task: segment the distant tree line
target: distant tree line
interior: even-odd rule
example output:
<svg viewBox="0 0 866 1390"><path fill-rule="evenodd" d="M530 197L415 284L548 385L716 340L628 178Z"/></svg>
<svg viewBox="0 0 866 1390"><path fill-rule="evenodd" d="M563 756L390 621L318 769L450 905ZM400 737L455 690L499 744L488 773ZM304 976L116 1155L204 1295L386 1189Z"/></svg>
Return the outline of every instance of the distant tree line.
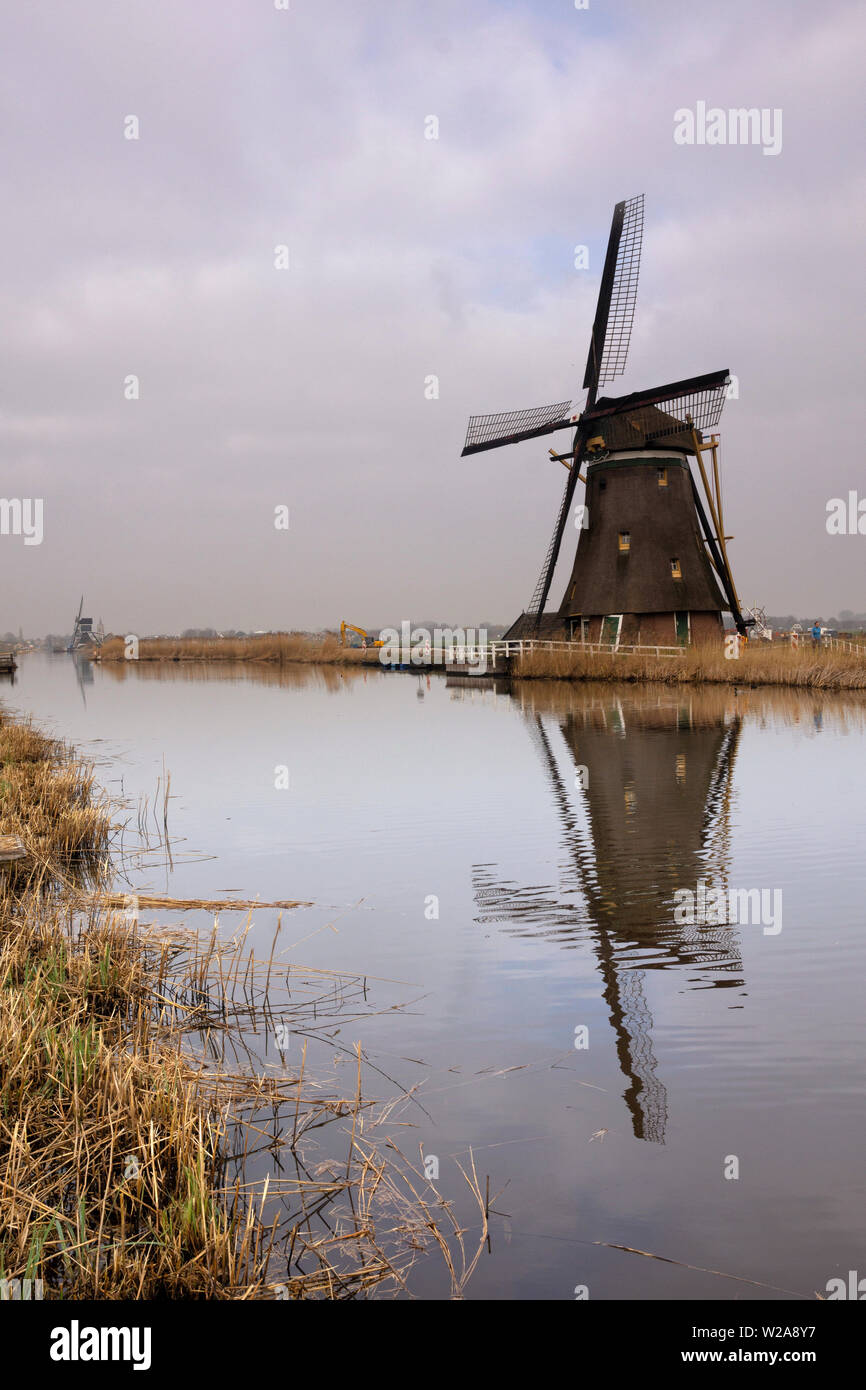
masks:
<svg viewBox="0 0 866 1390"><path fill-rule="evenodd" d="M811 627L817 618L822 626L840 631L858 631L866 629L866 613L855 613L850 610L841 610L838 615L825 618L819 614L812 613L806 617L789 614L780 616L774 615L768 615L766 620L769 627L776 629L790 629L798 621L803 628Z"/></svg>

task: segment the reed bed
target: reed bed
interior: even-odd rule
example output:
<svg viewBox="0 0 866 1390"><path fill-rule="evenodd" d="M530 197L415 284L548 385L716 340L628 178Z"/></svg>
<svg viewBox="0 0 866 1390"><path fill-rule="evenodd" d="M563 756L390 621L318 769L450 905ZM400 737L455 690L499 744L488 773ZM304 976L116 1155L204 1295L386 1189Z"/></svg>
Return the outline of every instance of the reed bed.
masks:
<svg viewBox="0 0 866 1390"><path fill-rule="evenodd" d="M866 690L866 659L857 654L809 648L768 647L756 643L745 646L738 659L726 660L721 647L694 647L677 657L659 658L651 655L583 653L578 643L571 649L535 650L515 660L514 674L522 679L553 679L628 682L660 682L672 685L699 683L746 687L768 685L829 690Z"/></svg>
<svg viewBox="0 0 866 1390"><path fill-rule="evenodd" d="M136 660L140 662L200 662L205 661L266 663L280 665L295 663L334 665L379 664L378 650L371 646L365 649L343 646L336 635L326 635L322 640L295 633L280 633L242 638L207 638L195 639L149 638L141 639ZM126 660L126 647L122 638L114 637L106 640L100 649L92 654L92 658L101 662L118 662Z"/></svg>
<svg viewBox="0 0 866 1390"><path fill-rule="evenodd" d="M106 804L97 796L91 767L74 757L70 750L25 723L0 723L0 826L3 834L19 838L27 851L27 859L4 867L3 885L7 891L16 884L32 884L35 874L51 871L57 876L98 874L110 839L110 818Z"/></svg>
<svg viewBox="0 0 866 1390"><path fill-rule="evenodd" d="M115 1299L345 1298L406 1290L406 1275L422 1250L442 1253L453 1295L459 1297L487 1238L486 1205L473 1165L464 1175L480 1224L476 1256L464 1249L464 1228L415 1166L393 1144L388 1127L403 1096L375 1107L363 1096L364 1058L356 1045L349 1083L313 1071L307 1048L321 1038L332 1053L343 1046L334 1035L370 1010L365 980L281 964L275 950L258 962L246 944L248 928L225 941L215 929L205 938L180 925L144 925L140 899L112 894L110 808L95 797L91 770L34 728L3 723L0 729L4 790L0 803L0 833L18 833L29 850L26 860L0 868L0 1280L40 1280L44 1297ZM253 1048L264 1041L272 1058L263 1063Z"/></svg>

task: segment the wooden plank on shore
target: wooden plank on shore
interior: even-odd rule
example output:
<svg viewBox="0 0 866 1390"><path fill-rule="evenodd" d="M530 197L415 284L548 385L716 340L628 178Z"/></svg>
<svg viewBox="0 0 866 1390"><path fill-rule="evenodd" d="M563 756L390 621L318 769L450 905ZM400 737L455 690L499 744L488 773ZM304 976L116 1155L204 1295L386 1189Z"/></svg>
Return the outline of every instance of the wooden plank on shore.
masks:
<svg viewBox="0 0 866 1390"><path fill-rule="evenodd" d="M169 910L205 910L210 912L229 911L251 911L259 909L291 909L314 906L311 902L300 900L265 901L242 899L184 899L157 895L133 894L105 894L93 895L93 901L101 905L112 908L129 908L133 903L140 909Z"/></svg>
<svg viewBox="0 0 866 1390"><path fill-rule="evenodd" d="M20 837L13 835L0 835L0 863L17 861L27 857L27 851Z"/></svg>

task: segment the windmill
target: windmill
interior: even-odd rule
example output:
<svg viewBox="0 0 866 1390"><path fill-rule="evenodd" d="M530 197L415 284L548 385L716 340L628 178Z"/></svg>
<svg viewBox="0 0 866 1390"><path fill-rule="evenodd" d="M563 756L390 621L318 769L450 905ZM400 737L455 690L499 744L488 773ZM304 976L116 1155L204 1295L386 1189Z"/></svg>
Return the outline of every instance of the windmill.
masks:
<svg viewBox="0 0 866 1390"><path fill-rule="evenodd" d="M528 608L506 633L506 637L554 636L618 643L682 644L722 637L721 612L730 611L741 634L751 625L741 610L727 554L719 472L717 426L729 386L728 370L696 376L620 397L598 397L599 388L624 373L634 316L642 247L644 200L643 194L615 205L583 381L587 394L582 412L573 415L570 401L518 411L471 417L462 454L466 456L564 430L573 430L572 448L550 456L565 466L568 475L550 543ZM574 515L579 537L572 572L558 611L544 612L578 481L586 483L585 499ZM693 476L689 457L697 460L701 489Z"/></svg>
<svg viewBox="0 0 866 1390"><path fill-rule="evenodd" d="M767 624L765 607L756 603L746 610L746 618L753 619L753 631L751 635L767 641L772 641L773 634L771 629Z"/></svg>
<svg viewBox="0 0 866 1390"><path fill-rule="evenodd" d="M69 652L73 652L87 649L100 644L93 630L93 622L92 618L82 616L84 599L82 595L78 612L75 621L72 639L67 649Z"/></svg>

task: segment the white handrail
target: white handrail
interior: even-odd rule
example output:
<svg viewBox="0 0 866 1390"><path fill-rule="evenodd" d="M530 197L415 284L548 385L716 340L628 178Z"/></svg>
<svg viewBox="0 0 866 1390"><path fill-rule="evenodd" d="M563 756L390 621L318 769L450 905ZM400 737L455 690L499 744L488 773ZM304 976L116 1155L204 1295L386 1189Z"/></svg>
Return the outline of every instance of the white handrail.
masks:
<svg viewBox="0 0 866 1390"><path fill-rule="evenodd" d="M432 655L433 664L443 660L446 664L461 664L474 665L482 661L495 663L499 658L521 657L536 651L579 653L590 655L652 655L659 659L684 657L690 649L681 645L643 644L612 644L608 643L527 638L523 639L496 639L484 644L456 644L434 649ZM866 641L862 644L824 635L815 649L826 649L850 652L866 658ZM811 647L811 637L806 633L801 636L799 646L801 650ZM767 646L788 645L781 641Z"/></svg>
<svg viewBox="0 0 866 1390"><path fill-rule="evenodd" d="M446 663L473 664L479 659L495 660L499 657L521 656L537 651L544 651L595 654L651 654L659 658L669 656L679 657L685 655L687 649L678 645L667 646L658 644L625 644L593 643L581 641L557 641L542 639L497 639L485 645L451 645L442 649Z"/></svg>

